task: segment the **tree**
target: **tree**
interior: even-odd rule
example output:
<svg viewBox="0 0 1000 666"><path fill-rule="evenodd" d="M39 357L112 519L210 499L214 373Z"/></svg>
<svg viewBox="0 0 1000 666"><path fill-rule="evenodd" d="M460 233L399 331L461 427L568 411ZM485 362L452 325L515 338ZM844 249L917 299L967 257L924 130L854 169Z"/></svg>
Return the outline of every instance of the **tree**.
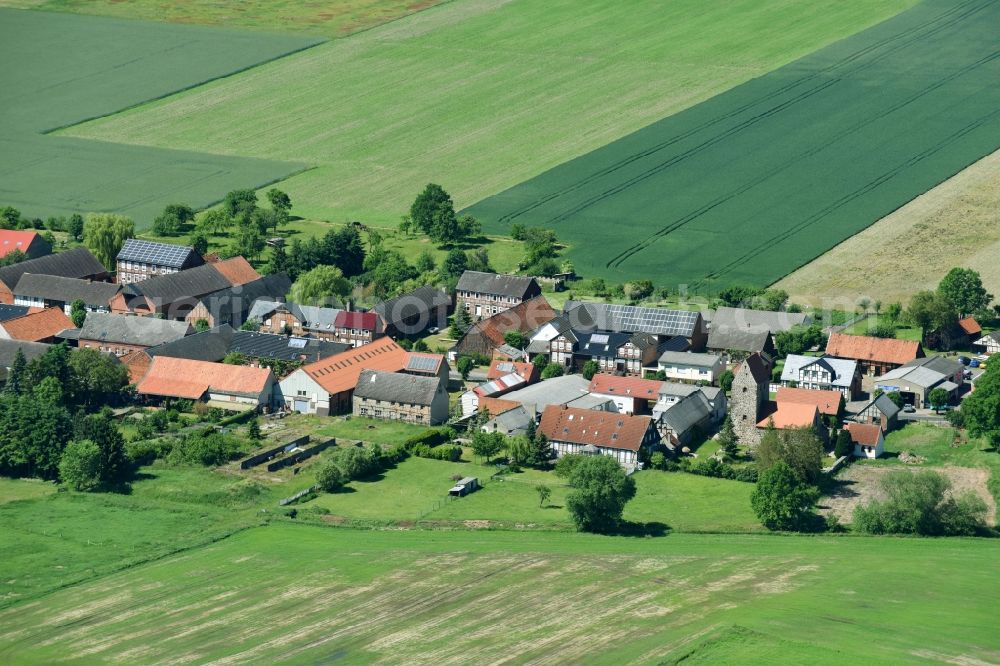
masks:
<svg viewBox="0 0 1000 666"><path fill-rule="evenodd" d="M956 327L959 318L957 312L950 302L940 292L922 291L915 294L911 299L907 313L907 317L914 325L922 328L924 344L933 348L947 348L950 344L950 336Z"/></svg>
<svg viewBox="0 0 1000 666"><path fill-rule="evenodd" d="M752 301L755 308L771 311L779 311L783 309L789 297L787 292L780 290L767 289L757 294Z"/></svg>
<svg viewBox="0 0 1000 666"><path fill-rule="evenodd" d="M896 337L896 329L895 325L888 323L879 323L869 327L868 331L868 335L878 338L891 339Z"/></svg>
<svg viewBox="0 0 1000 666"><path fill-rule="evenodd" d="M259 441L262 439L262 435L259 423L257 418L253 418L248 425L247 434L248 439L255 441Z"/></svg>
<svg viewBox="0 0 1000 666"><path fill-rule="evenodd" d="M84 218L79 214L72 214L67 223L67 232L72 240L78 240L82 237L85 225Z"/></svg>
<svg viewBox="0 0 1000 666"><path fill-rule="evenodd" d="M987 309L992 298L984 287L979 273L971 269L966 269L955 267L939 282L938 291L942 296L960 316L968 316Z"/></svg>
<svg viewBox="0 0 1000 666"><path fill-rule="evenodd" d="M536 491L538 495L539 499L539 506L541 507L545 505L548 501L551 496L551 489L547 486L543 484L536 485Z"/></svg>
<svg viewBox="0 0 1000 666"><path fill-rule="evenodd" d="M7 266L22 262L28 259L27 255L20 250L15 248L10 251L0 259L0 266Z"/></svg>
<svg viewBox="0 0 1000 666"><path fill-rule="evenodd" d="M984 373L979 377L976 383L976 389L962 401L961 411L964 416L966 425L971 435L978 437L985 437L999 454L1000 452L1000 363L991 362Z"/></svg>
<svg viewBox="0 0 1000 666"><path fill-rule="evenodd" d="M203 332L207 331L211 328L208 320L204 318L200 318L195 321L194 328L195 332Z"/></svg>
<svg viewBox="0 0 1000 666"><path fill-rule="evenodd" d="M3 389L4 393L16 395L20 395L23 389L27 363L26 358L21 348L18 347L13 360L11 368L8 373L8 377Z"/></svg>
<svg viewBox="0 0 1000 666"><path fill-rule="evenodd" d="M234 224L234 219L227 215L226 211L221 209L212 209L204 213L204 214L199 222L198 227L216 236L223 234Z"/></svg>
<svg viewBox="0 0 1000 666"><path fill-rule="evenodd" d="M728 413L719 432L719 438L720 450L729 458L734 458L738 452L738 439L732 421L731 417Z"/></svg>
<svg viewBox="0 0 1000 666"><path fill-rule="evenodd" d="M761 294L762 289L754 287L736 285L738 286L727 287L719 292L718 297L726 306L733 307L744 307L752 303L753 298Z"/></svg>
<svg viewBox="0 0 1000 666"><path fill-rule="evenodd" d="M5 229L15 229L19 228L21 220L21 212L17 209L11 206L5 206L0 211L0 225Z"/></svg>
<svg viewBox="0 0 1000 666"><path fill-rule="evenodd" d="M583 366L581 370L581 374L585 380L591 380L599 371L599 362L592 360L588 360Z"/></svg>
<svg viewBox="0 0 1000 666"><path fill-rule="evenodd" d="M935 388L930 391L928 398L932 406L936 413L940 411L943 407L947 405L949 398L949 394L945 389L939 388Z"/></svg>
<svg viewBox="0 0 1000 666"><path fill-rule="evenodd" d="M192 208L185 205L179 204L170 204L165 207L164 212L155 218L152 227L154 232L159 235L163 235L167 236L176 235L182 232L187 224L194 220L195 214Z"/></svg>
<svg viewBox="0 0 1000 666"><path fill-rule="evenodd" d="M470 316L467 310L461 304L456 309L454 316L453 322L450 328L449 334L454 340L462 337L472 324Z"/></svg>
<svg viewBox="0 0 1000 666"><path fill-rule="evenodd" d="M341 270L334 266L318 266L300 275L292 286L293 301L297 303L309 304L334 300L342 300L351 294L351 284L344 276Z"/></svg>
<svg viewBox="0 0 1000 666"><path fill-rule="evenodd" d="M756 449L755 454L759 471L763 473L779 463L787 464L802 482L808 484L815 484L820 476L823 451L822 442L811 428L797 428L777 430L769 426Z"/></svg>
<svg viewBox="0 0 1000 666"><path fill-rule="evenodd" d="M280 222L284 222L288 220L289 215L292 205L291 199L288 194L276 188L270 188L266 194L267 198L273 210L278 214Z"/></svg>
<svg viewBox="0 0 1000 666"><path fill-rule="evenodd" d="M812 509L819 497L818 490L803 483L794 471L784 462L779 462L767 470L762 472L751 495L751 505L758 519L767 528L773 530L795 530L804 528L812 515Z"/></svg>
<svg viewBox="0 0 1000 666"><path fill-rule="evenodd" d="M549 363L541 372L541 379L544 380L562 376L564 373L563 367L557 363Z"/></svg>
<svg viewBox="0 0 1000 666"><path fill-rule="evenodd" d="M203 256L208 252L208 238L202 231L196 231L189 239L190 244L196 253Z"/></svg>
<svg viewBox="0 0 1000 666"><path fill-rule="evenodd" d="M462 376L463 380L467 380L470 373L474 366L474 362L472 358L467 356L462 356L457 359L456 365L456 369Z"/></svg>
<svg viewBox="0 0 1000 666"><path fill-rule="evenodd" d="M338 465L336 459L326 461L320 465L316 472L316 484L325 492L331 493L339 491L343 486L345 482L343 473Z"/></svg>
<svg viewBox="0 0 1000 666"><path fill-rule="evenodd" d="M475 455L485 459L488 464L491 458L504 449L505 445L505 438L503 434L498 432L486 433L477 430L472 436L471 448Z"/></svg>
<svg viewBox="0 0 1000 666"><path fill-rule="evenodd" d="M311 268L317 264L330 264L340 268L345 277L353 277L361 274L365 269L365 260L366 254L359 230L353 225L347 225L335 230L331 230L326 233L319 244L320 256L313 258L315 264L301 267L303 271Z"/></svg>
<svg viewBox="0 0 1000 666"><path fill-rule="evenodd" d="M99 473L99 485L103 488L109 488L125 481L130 472L130 463L125 448L125 441L115 422L110 408L99 413L90 415L78 415L73 425L73 438L77 440L89 440L96 444L100 452Z"/></svg>
<svg viewBox="0 0 1000 666"><path fill-rule="evenodd" d="M105 267L111 268L115 266L118 253L126 240L135 236L135 225L131 219L122 215L110 213L92 214L87 216L84 226L83 235L85 245Z"/></svg>
<svg viewBox="0 0 1000 666"><path fill-rule="evenodd" d="M484 246L470 251L467 255L467 269L482 272L495 272L490 262L488 251Z"/></svg>
<svg viewBox="0 0 1000 666"><path fill-rule="evenodd" d="M416 260L415 267L421 273L427 273L434 270L436 265L432 254L428 250L424 249L418 256Z"/></svg>
<svg viewBox="0 0 1000 666"><path fill-rule="evenodd" d="M68 392L73 404L81 406L87 411L110 404L120 403L130 382L128 368L113 357L91 348L79 348L69 355L65 362L69 379Z"/></svg>
<svg viewBox="0 0 1000 666"><path fill-rule="evenodd" d="M723 372L719 379L719 387L726 393L730 393L734 379L734 374L731 370L727 370Z"/></svg>
<svg viewBox="0 0 1000 666"><path fill-rule="evenodd" d="M515 329L504 333L504 340L506 344L517 349L522 349L526 346L528 341L525 335Z"/></svg>
<svg viewBox="0 0 1000 666"><path fill-rule="evenodd" d="M248 364L248 359L245 354L235 351L227 353L222 360L222 364L233 365L238 365L242 366Z"/></svg>
<svg viewBox="0 0 1000 666"><path fill-rule="evenodd" d="M886 306L885 310L885 314L889 321L894 324L899 320L903 310L902 305L898 302L893 302Z"/></svg>
<svg viewBox="0 0 1000 666"><path fill-rule="evenodd" d="M566 498L566 504L578 530L593 532L608 532L614 530L620 523L625 504L635 496L635 482L614 459L607 456L586 456L576 464L569 476L568 484L572 489Z"/></svg>
<svg viewBox="0 0 1000 666"><path fill-rule="evenodd" d="M649 280L637 280L628 282L624 286L625 296L631 301L638 301L647 298L653 294L654 290L654 284Z"/></svg>
<svg viewBox="0 0 1000 666"><path fill-rule="evenodd" d="M376 297L385 298L394 293L398 292L403 285L409 280L416 279L419 275L414 267L409 264L400 252L394 251L386 251L373 271L369 274L367 283L373 285L373 293Z"/></svg>
<svg viewBox="0 0 1000 666"><path fill-rule="evenodd" d="M900 392L896 391L892 391L886 394L889 399L898 407L901 408L904 406L905 402Z"/></svg>
<svg viewBox="0 0 1000 666"><path fill-rule="evenodd" d="M427 235L435 242L441 244L450 244L460 242L479 234L481 230L480 223L470 216L457 217L451 197L441 186L431 183L418 195L411 206L410 217L413 226Z"/></svg>
<svg viewBox="0 0 1000 666"><path fill-rule="evenodd" d="M838 459L845 456L851 456L853 453L854 445L849 432L846 430L840 430L835 441L834 454Z"/></svg>
<svg viewBox="0 0 1000 666"><path fill-rule="evenodd" d="M67 445L61 456L59 464L59 475L62 481L77 491L92 491L98 489L101 484L100 466L101 460L101 453L97 444L89 440L74 440Z"/></svg>
<svg viewBox="0 0 1000 666"><path fill-rule="evenodd" d="M238 190L234 190L226 194L222 204L222 209L227 217L239 224L244 224L248 222L253 213L256 209L258 204L256 192L251 189L242 189Z"/></svg>
<svg viewBox="0 0 1000 666"><path fill-rule="evenodd" d="M272 247L271 257L267 267L267 273L271 275L281 273L286 273L291 277L290 272L291 268L289 259L283 244L279 243Z"/></svg>
<svg viewBox="0 0 1000 666"><path fill-rule="evenodd" d="M955 498L947 493L952 484L947 477L929 470L917 472L893 472L884 476L880 481L880 488L885 498L874 500L867 504L856 507L853 519L855 528L862 532L874 534L916 534L926 536L942 536L973 535L985 529L986 504L971 491Z"/></svg>
<svg viewBox="0 0 1000 666"><path fill-rule="evenodd" d="M80 299L76 299L71 304L70 318L76 328L81 328L84 324L87 314L86 305L84 301Z"/></svg>
<svg viewBox="0 0 1000 666"><path fill-rule="evenodd" d="M235 238L229 249L230 256L242 256L252 261L257 260L266 245L264 237L260 230L252 221L241 222L237 227Z"/></svg>
<svg viewBox="0 0 1000 666"><path fill-rule="evenodd" d="M444 259L442 263L441 271L442 277L446 280L460 276L467 269L467 255L461 250L456 248L449 251Z"/></svg>

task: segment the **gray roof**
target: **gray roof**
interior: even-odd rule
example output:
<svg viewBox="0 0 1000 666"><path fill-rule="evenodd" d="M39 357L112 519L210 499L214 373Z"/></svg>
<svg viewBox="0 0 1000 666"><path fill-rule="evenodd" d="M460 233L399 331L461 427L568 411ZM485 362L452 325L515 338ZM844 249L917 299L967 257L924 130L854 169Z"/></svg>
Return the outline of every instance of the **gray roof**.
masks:
<svg viewBox="0 0 1000 666"><path fill-rule="evenodd" d="M854 377L857 371L857 361L830 357L818 357L790 354L786 357L781 376L781 381L798 381L798 374L801 369L814 364L831 372L833 376L832 385L839 387L849 388L853 382Z"/></svg>
<svg viewBox="0 0 1000 666"><path fill-rule="evenodd" d="M659 358L659 363L666 365L670 364L691 366L702 368L711 368L721 361L721 355L715 354L684 352L666 351L661 354Z"/></svg>
<svg viewBox="0 0 1000 666"><path fill-rule="evenodd" d="M711 321L711 328L734 328L742 330L752 330L756 332L768 332L775 333L789 330L795 326L811 324L812 320L808 314L800 313L763 311L743 308L720 307L713 313Z"/></svg>
<svg viewBox="0 0 1000 666"><path fill-rule="evenodd" d="M271 299L284 297L291 287L291 281L285 273L278 273L265 276L253 281L241 285L231 286L208 294L198 299L217 319L235 318L249 312L258 299L264 298Z"/></svg>
<svg viewBox="0 0 1000 666"><path fill-rule="evenodd" d="M597 329L635 333L642 332L658 335L692 337L701 324L701 313L686 311L592 302L567 301L564 307L564 312L569 318L574 329L590 330Z"/></svg>
<svg viewBox="0 0 1000 666"><path fill-rule="evenodd" d="M237 352L253 358L267 358L290 361L302 360L308 362L321 360L350 348L349 344L314 339L247 331L234 331L227 352Z"/></svg>
<svg viewBox="0 0 1000 666"><path fill-rule="evenodd" d="M266 319L267 315L279 309L285 309L299 320L304 322L303 328L318 331L332 331L337 317L341 309L281 302L273 299L262 298L255 301L248 314L248 318L262 321Z"/></svg>
<svg viewBox="0 0 1000 666"><path fill-rule="evenodd" d="M228 352L230 344L236 332L228 323L219 326L150 348L145 351L151 356L163 355L167 357L214 362L220 362Z"/></svg>
<svg viewBox="0 0 1000 666"><path fill-rule="evenodd" d="M734 328L717 328L713 325L708 337L707 345L708 349L753 352L766 350L768 340L771 335L768 331L743 330Z"/></svg>
<svg viewBox="0 0 1000 666"><path fill-rule="evenodd" d="M617 350L629 341L631 336L627 333L618 333L606 331L596 331L587 333L581 332L577 334L580 343L574 353L579 356L596 357L617 356Z"/></svg>
<svg viewBox="0 0 1000 666"><path fill-rule="evenodd" d="M40 298L45 300L71 303L77 300L82 300L86 305L94 307L102 306L107 307L109 303L121 289L121 285L105 282L96 282L84 279L64 277L60 276L29 273L24 273L12 291L15 296Z"/></svg>
<svg viewBox="0 0 1000 666"><path fill-rule="evenodd" d="M952 376L962 373L964 367L959 361L938 355L933 355L915 359L901 366L903 367L924 367L941 373L945 375Z"/></svg>
<svg viewBox="0 0 1000 666"><path fill-rule="evenodd" d="M451 297L444 291L430 286L424 285L412 291L389 300L378 303L372 310L378 314L388 326L402 324L406 319L428 313L434 308L451 305ZM436 322L427 321L427 325L431 325Z"/></svg>
<svg viewBox="0 0 1000 666"><path fill-rule="evenodd" d="M537 284L533 278L524 276L508 275L467 270L461 276L456 287L457 291L465 291L519 298L527 297L533 284L537 288Z"/></svg>
<svg viewBox="0 0 1000 666"><path fill-rule="evenodd" d="M130 238L126 240L117 256L117 261L131 261L180 269L193 263L201 263L201 257L194 251L193 247L170 244Z"/></svg>
<svg viewBox="0 0 1000 666"><path fill-rule="evenodd" d="M700 390L671 405L659 415L659 419L665 423L675 432L679 434L684 434L694 427L706 421L711 413L711 407L707 398Z"/></svg>
<svg viewBox="0 0 1000 666"><path fill-rule="evenodd" d="M701 387L691 384L687 384L676 382L662 382L658 392L661 396L665 395L669 396L684 397L691 395L699 391Z"/></svg>
<svg viewBox="0 0 1000 666"><path fill-rule="evenodd" d="M84 278L101 275L107 272L103 265L85 248L79 247L68 251L48 255L35 259L20 262L0 268L0 282L12 289L18 282L24 273L29 273L51 275L57 275L65 277Z"/></svg>
<svg viewBox="0 0 1000 666"><path fill-rule="evenodd" d="M496 352L516 360L522 359L529 360L525 358L525 352L509 345L503 344L496 348Z"/></svg>
<svg viewBox="0 0 1000 666"><path fill-rule="evenodd" d="M949 377L945 374L926 367L901 366L875 379L877 385L882 385L886 382L890 382L893 386L899 383L904 383L924 388L931 388L944 381Z"/></svg>
<svg viewBox="0 0 1000 666"><path fill-rule="evenodd" d="M0 339L0 368L4 369L11 368L18 349L21 349L26 359L30 360L44 354L52 345L48 344L6 339Z"/></svg>
<svg viewBox="0 0 1000 666"><path fill-rule="evenodd" d="M79 336L81 340L92 340L115 343L140 345L151 347L184 337L190 329L188 323L148 317L141 317L104 313L88 313Z"/></svg>
<svg viewBox="0 0 1000 666"><path fill-rule="evenodd" d="M857 415L873 404L890 419L894 416L901 410L885 393L882 393L877 398L866 400L846 402L845 411L848 414Z"/></svg>
<svg viewBox="0 0 1000 666"><path fill-rule="evenodd" d="M206 264L197 267L154 277L139 282L126 285L122 291L128 296L143 296L164 303L170 303L187 298L196 298L231 287L232 283L211 264Z"/></svg>
<svg viewBox="0 0 1000 666"><path fill-rule="evenodd" d="M400 373L369 370L363 370L359 376L353 395L361 398L420 405L430 405L433 401L439 390L443 391L439 378L418 376Z"/></svg>
<svg viewBox="0 0 1000 666"><path fill-rule="evenodd" d="M530 424L534 422L534 415L529 413L523 405L519 406L502 413L489 419L480 429L485 432L500 432L512 436L522 435L527 432Z"/></svg>
<svg viewBox="0 0 1000 666"><path fill-rule="evenodd" d="M0 304L0 321L5 321L23 316L29 313L29 307L25 306L6 304Z"/></svg>
<svg viewBox="0 0 1000 666"><path fill-rule="evenodd" d="M502 399L521 403L527 407L533 408L535 413L540 413L549 405L558 405L567 404L584 396L589 396L589 388L590 382L579 375L564 375L564 376L548 379L504 395ZM599 399L600 404L604 403L607 399Z"/></svg>

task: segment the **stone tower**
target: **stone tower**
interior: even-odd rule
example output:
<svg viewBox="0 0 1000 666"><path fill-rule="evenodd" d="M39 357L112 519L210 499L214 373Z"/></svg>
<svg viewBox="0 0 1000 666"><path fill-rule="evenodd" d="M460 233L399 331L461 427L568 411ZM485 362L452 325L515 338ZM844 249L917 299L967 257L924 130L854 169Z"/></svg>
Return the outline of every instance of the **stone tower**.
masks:
<svg viewBox="0 0 1000 666"><path fill-rule="evenodd" d="M768 400L772 362L767 356L760 353L754 353L739 365L735 373L729 405L729 410L735 431L741 443L752 447L759 443L762 434L756 427L763 414L764 407Z"/></svg>

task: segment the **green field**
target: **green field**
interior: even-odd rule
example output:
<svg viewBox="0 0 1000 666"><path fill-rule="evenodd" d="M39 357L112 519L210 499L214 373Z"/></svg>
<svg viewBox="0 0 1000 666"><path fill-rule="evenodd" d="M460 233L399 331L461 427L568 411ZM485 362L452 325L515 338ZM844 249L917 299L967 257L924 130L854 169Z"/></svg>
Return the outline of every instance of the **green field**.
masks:
<svg viewBox="0 0 1000 666"><path fill-rule="evenodd" d="M550 227L574 246L569 255L579 271L619 280L635 276L710 292L734 283L767 286L1000 146L1000 60L994 27L1000 23L1000 4L989 0L927 0L894 18L542 174L468 209L496 234L516 223Z"/></svg>
<svg viewBox="0 0 1000 666"><path fill-rule="evenodd" d="M301 163L206 154L198 151L156 149L46 135L51 130L116 111L250 67L317 43L316 39L39 12L0 9L0 82L7 100L0 108L0 206L13 205L31 217L94 211L115 210L135 216L139 225L148 225L167 203L184 202L201 207L217 201L230 189L271 182L305 168Z"/></svg>
<svg viewBox="0 0 1000 666"><path fill-rule="evenodd" d="M258 158L302 161L314 167L282 183L301 217L339 222L355 219L381 226L394 226L427 181L441 183L463 207L670 115L884 19L913 4L914 0L847 0L818 6L798 0L739 0L723 3L677 0L666 3L622 3L615 0L463 0L446 3L393 22L114 116L64 130L60 135Z"/></svg>
<svg viewBox="0 0 1000 666"><path fill-rule="evenodd" d="M536 532L361 531L285 524L244 531L228 539L53 593L0 612L0 659L7 663L119 662L308 663L379 661L418 664L498 662L676 663L814 663L818 664L995 663L1000 657L1000 643L994 630L995 602L1000 586L993 571L1000 545L994 541L702 535L673 535L655 540Z"/></svg>
<svg viewBox="0 0 1000 666"><path fill-rule="evenodd" d="M338 0L334 3L297 0L188 0L181 2L175 0L63 0L0 0L0 6L60 12L69 12L123 18L256 29L269 32L284 31L340 36L393 20L399 17L438 3L443 0Z"/></svg>

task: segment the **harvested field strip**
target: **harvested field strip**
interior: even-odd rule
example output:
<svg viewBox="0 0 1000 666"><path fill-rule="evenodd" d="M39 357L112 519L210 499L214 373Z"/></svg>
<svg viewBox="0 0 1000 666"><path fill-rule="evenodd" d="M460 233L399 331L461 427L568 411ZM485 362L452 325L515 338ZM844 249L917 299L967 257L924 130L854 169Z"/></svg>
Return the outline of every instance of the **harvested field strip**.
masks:
<svg viewBox="0 0 1000 666"><path fill-rule="evenodd" d="M245 532L189 553L132 569L0 611L0 658L5 661L194 662L202 663L368 661L423 664L455 664L482 661L623 663L668 661L686 655L716 656L714 663L736 663L744 633L757 653L778 664L812 655L818 663L895 663L917 660L914 650L992 662L999 647L987 628L997 584L987 563L997 556L997 544L990 541L676 535L660 539L616 539L573 534L498 532L372 532L278 524ZM935 570L934 603L928 603L925 579L911 572ZM838 630L818 631L833 622ZM883 566L875 578L869 567Z"/></svg>
<svg viewBox="0 0 1000 666"><path fill-rule="evenodd" d="M468 209L498 233L514 222L551 227L570 242L576 266L610 277L645 276L709 291L733 283L768 284L1000 145L1000 90L993 84L1000 76L1000 53L994 31L986 27L1000 22L1000 5L982 0L928 1L886 22L552 170ZM629 225L631 233L621 234L621 223Z"/></svg>

